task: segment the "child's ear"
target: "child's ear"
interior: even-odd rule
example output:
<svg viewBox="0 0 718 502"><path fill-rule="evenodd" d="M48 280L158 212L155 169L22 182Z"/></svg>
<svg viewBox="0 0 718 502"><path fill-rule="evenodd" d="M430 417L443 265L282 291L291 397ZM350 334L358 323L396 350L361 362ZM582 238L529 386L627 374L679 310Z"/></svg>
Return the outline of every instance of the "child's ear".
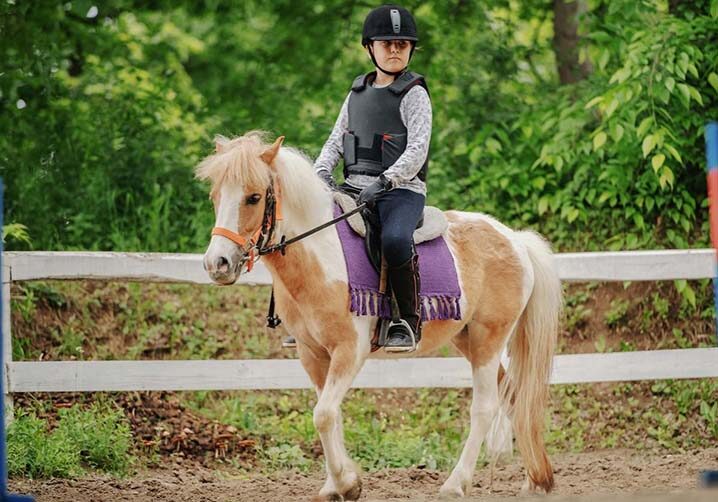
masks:
<svg viewBox="0 0 718 502"><path fill-rule="evenodd" d="M260 156L263 161L267 164L271 166L274 160L277 155L282 144L284 140L284 136L280 136L275 140L274 144L263 152Z"/></svg>

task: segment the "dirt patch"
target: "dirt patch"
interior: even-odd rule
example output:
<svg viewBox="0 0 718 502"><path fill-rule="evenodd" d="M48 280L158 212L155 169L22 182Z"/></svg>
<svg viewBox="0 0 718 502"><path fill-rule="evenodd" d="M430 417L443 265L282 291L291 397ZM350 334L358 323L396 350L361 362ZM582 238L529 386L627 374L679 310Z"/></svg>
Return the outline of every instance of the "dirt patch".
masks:
<svg viewBox="0 0 718 502"><path fill-rule="evenodd" d="M74 480L40 480L14 479L9 482L13 492L35 495L38 502L163 501L212 501L307 500L317 493L324 481L324 474L320 472L304 475L293 472L279 473L271 477L216 471L185 463L167 469L146 471L128 479L120 480L98 476ZM576 454L560 454L553 457L557 486L554 494L573 500L575 496L594 496L604 494L623 495L636 494L680 494L697 488L700 470L718 467L718 447L694 452L670 455L631 450L614 450ZM414 468L385 470L363 474L364 490L362 500L435 500L438 490L448 473ZM477 501L513 497L518 495L525 476L517 458L510 463L495 468L492 481L489 467L478 469L474 477L471 500ZM715 494L697 493L692 495L692 499L707 500Z"/></svg>

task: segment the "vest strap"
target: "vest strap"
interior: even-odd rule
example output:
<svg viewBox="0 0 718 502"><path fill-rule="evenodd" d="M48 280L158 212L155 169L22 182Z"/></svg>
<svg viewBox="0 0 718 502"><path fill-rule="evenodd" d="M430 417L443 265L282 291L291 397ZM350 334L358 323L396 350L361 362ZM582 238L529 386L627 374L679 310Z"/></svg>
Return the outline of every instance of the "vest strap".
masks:
<svg viewBox="0 0 718 502"><path fill-rule="evenodd" d="M367 74L364 74L357 77L352 84L351 90L355 92L359 92L363 90L366 86L366 82L368 78L371 73Z"/></svg>
<svg viewBox="0 0 718 502"><path fill-rule="evenodd" d="M395 79L393 83L389 86L389 90L398 95L402 95L415 85L420 84L426 88L426 84L423 76L417 73L407 71Z"/></svg>

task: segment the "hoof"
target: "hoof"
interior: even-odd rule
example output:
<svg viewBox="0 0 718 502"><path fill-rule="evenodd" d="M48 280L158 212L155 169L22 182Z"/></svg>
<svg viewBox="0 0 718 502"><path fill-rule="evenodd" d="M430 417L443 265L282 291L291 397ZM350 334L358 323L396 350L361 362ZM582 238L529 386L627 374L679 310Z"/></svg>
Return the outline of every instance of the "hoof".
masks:
<svg viewBox="0 0 718 502"><path fill-rule="evenodd" d="M451 485L451 486L445 484L440 488L439 493L440 497L445 498L461 498L465 497L465 493L462 487L460 486Z"/></svg>
<svg viewBox="0 0 718 502"><path fill-rule="evenodd" d="M348 501L354 501L358 500L362 492L362 483L361 479L357 476L356 480L353 486L348 489L344 495L344 499Z"/></svg>
<svg viewBox="0 0 718 502"><path fill-rule="evenodd" d="M536 485L534 482L527 478L524 482L521 488L520 494L524 496L540 496L547 495L547 491L541 487Z"/></svg>
<svg viewBox="0 0 718 502"><path fill-rule="evenodd" d="M352 477L349 486L345 490L343 494L339 493L332 483L325 486L320 493L311 499L313 502L344 501L354 501L358 500L362 492L362 482L357 472L351 473ZM326 491L322 493L325 489Z"/></svg>
<svg viewBox="0 0 718 502"><path fill-rule="evenodd" d="M345 500L343 496L336 492L332 492L326 494L313 496L311 500L313 502L342 502Z"/></svg>
<svg viewBox="0 0 718 502"><path fill-rule="evenodd" d="M456 478L450 477L448 478L441 487L439 492L440 496L447 498L463 498L468 496L471 486L471 481L467 480L457 481Z"/></svg>

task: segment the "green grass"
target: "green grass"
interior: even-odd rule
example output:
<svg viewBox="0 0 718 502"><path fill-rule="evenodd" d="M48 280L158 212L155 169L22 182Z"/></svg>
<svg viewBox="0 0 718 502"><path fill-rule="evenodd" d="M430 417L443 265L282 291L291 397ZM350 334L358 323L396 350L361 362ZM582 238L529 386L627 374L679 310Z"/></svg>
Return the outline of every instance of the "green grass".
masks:
<svg viewBox="0 0 718 502"><path fill-rule="evenodd" d="M122 412L109 402L98 402L85 409L78 405L59 411L59 419L56 426L51 430L46 420L38 418L34 411L19 410L15 419L8 429L7 440L8 462L8 471L11 476L40 477L78 477L88 468L122 476L128 474L135 460L132 454L132 439L129 426Z"/></svg>
<svg viewBox="0 0 718 502"><path fill-rule="evenodd" d="M349 454L366 470L371 471L388 467L403 467L419 466L448 469L458 457L463 439L468 431L469 414L467 392L451 390L424 389L419 391L389 391L351 390L342 407L346 444ZM200 393L188 397L193 408L208 417L232 425L258 439L260 447L259 468L265 471L293 467L303 470L321 467L322 461L316 458L318 438L313 422L313 407L316 401L314 393L310 391L272 391L268 392L243 392L228 394Z"/></svg>

